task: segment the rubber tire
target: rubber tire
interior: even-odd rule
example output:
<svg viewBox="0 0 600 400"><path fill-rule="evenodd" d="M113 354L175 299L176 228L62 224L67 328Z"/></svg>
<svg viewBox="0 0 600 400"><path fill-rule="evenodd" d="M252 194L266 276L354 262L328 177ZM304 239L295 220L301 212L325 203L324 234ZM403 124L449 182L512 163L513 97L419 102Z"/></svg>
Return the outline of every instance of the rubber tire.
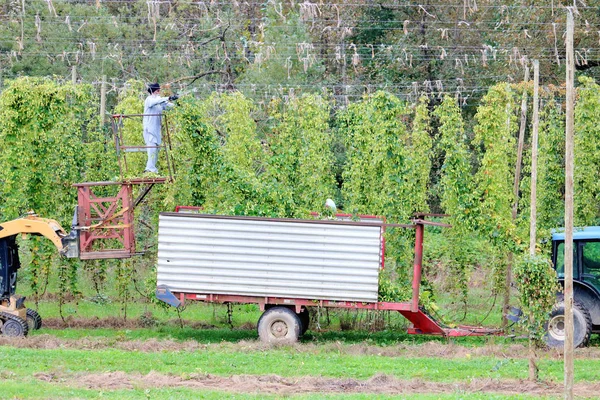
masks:
<svg viewBox="0 0 600 400"><path fill-rule="evenodd" d="M38 312L32 309L28 308L27 308L27 322L29 329L29 331L36 330L40 329L42 326L42 319Z"/></svg>
<svg viewBox="0 0 600 400"><path fill-rule="evenodd" d="M560 299L558 303L554 306L549 319L545 326L546 333L544 336L544 340L547 346L555 348L564 346L564 310L565 312L564 300ZM573 307L573 317L574 331L573 340L575 348L588 346L592 329L592 321L589 311L580 303L574 300Z"/></svg>
<svg viewBox="0 0 600 400"><path fill-rule="evenodd" d="M301 335L304 335L308 329L310 324L310 315L309 310L305 307L301 308L301 312L296 314L301 322L302 327L301 328Z"/></svg>
<svg viewBox="0 0 600 400"><path fill-rule="evenodd" d="M28 326L26 321L16 316L7 314L2 315L3 322L2 329L2 335L10 337L23 337L27 336L28 332Z"/></svg>
<svg viewBox="0 0 600 400"><path fill-rule="evenodd" d="M261 341L267 343L280 343L285 344L294 343L298 340L302 328L302 324L297 314L291 310L285 307L276 306L268 309L260 316L257 326L258 335Z"/></svg>

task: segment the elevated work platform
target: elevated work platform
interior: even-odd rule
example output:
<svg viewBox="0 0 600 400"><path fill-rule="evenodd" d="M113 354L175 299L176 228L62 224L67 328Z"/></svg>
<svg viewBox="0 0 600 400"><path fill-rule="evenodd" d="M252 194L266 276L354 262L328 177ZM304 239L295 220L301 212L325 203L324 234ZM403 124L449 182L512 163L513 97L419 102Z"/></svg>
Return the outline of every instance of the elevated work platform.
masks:
<svg viewBox="0 0 600 400"><path fill-rule="evenodd" d="M138 173L128 164L127 153L134 152L145 152L151 146L137 145L131 145L124 143L123 129L125 119L139 119L139 136L141 142L142 132L142 119L144 114L127 115L115 114L112 118L112 126L120 174L120 181L107 181L79 183L72 185L77 188L78 206L72 227L79 232L79 258L84 260L97 259L114 259L127 258L143 253L136 250L134 210L150 191L155 184L163 184L173 181L174 168L170 156L171 144L167 120L165 114L161 117L163 125L163 144L155 147L159 149L159 158L164 159L164 165L167 175L158 177L141 175L133 178L124 176Z"/></svg>
<svg viewBox="0 0 600 400"><path fill-rule="evenodd" d="M133 183L146 178L124 178L131 173L131 167L127 157L127 153L138 152L145 152L149 149L155 148L158 149L158 159L166 170L165 181L173 181L175 171L170 152L172 151L169 125L167 115L161 114L114 114L112 117L112 127L118 161L121 179ZM162 127L161 131L163 140L161 144L157 146L148 146L137 143L132 144L126 143L124 131L125 120L139 120L139 141L142 141L142 118L145 116L160 116Z"/></svg>

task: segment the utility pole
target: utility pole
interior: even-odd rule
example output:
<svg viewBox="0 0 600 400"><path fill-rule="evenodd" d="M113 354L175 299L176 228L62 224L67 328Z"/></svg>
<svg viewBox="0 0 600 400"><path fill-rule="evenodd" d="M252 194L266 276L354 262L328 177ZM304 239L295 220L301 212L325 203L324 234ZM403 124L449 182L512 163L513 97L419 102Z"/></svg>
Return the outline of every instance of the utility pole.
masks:
<svg viewBox="0 0 600 400"><path fill-rule="evenodd" d="M573 218L574 183L574 56L573 41L574 33L574 18L572 10L568 7L567 20L566 53L566 120L565 143L565 223L564 264L564 290L565 330L564 353L564 397L568 400L573 399L574 368L573 359L574 346L573 339L574 334L573 323Z"/></svg>

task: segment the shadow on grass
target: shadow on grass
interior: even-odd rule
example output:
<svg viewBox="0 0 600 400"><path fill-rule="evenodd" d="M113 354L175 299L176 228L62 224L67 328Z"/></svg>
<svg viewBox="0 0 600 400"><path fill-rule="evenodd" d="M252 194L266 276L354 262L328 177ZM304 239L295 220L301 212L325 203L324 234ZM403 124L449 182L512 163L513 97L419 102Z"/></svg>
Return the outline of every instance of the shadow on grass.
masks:
<svg viewBox="0 0 600 400"><path fill-rule="evenodd" d="M243 340L258 340L258 335L256 330L230 329L223 328L217 329L201 329L169 327L162 327L157 329L156 333L161 335L152 335L152 337L163 336L167 336L173 339L182 341L189 340L193 340L202 343L237 342Z"/></svg>
<svg viewBox="0 0 600 400"><path fill-rule="evenodd" d="M367 344L385 346L404 344L409 345L416 345L429 342L452 343L468 346L486 345L492 343L512 343L519 340L510 337L498 336L460 337L452 338L428 335L412 335L405 332L388 330L379 332L357 331L309 331L300 339L300 343L316 343L339 342L346 344ZM192 340L202 343L237 342L243 340L258 340L258 335L255 329L229 329L225 328L207 329L200 329L169 327L158 327L152 332L147 332L150 336L145 338L168 337L179 341Z"/></svg>

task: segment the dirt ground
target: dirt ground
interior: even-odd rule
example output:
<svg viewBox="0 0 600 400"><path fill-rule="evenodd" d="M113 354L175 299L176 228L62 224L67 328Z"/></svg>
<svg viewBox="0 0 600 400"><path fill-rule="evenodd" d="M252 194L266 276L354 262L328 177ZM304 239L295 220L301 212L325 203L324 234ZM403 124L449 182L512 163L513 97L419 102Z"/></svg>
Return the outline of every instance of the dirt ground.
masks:
<svg viewBox="0 0 600 400"><path fill-rule="evenodd" d="M385 347L363 344L342 344L338 342L317 343L298 343L293 345L299 352L308 353L322 353L330 352L338 354L363 355L375 355L389 357L428 357L459 358L485 356L504 358L523 359L528 358L528 347L522 344L504 345L491 344L473 347L468 347L457 344L433 341L420 344L406 344L390 345ZM225 349L240 352L254 352L271 348L276 345L267 344L257 341L247 341L243 340L233 343L203 344L193 340L181 341L162 339L132 340L117 340L99 337L74 339L58 338L49 334L44 334L22 338L6 337L0 336L0 346L5 345L21 348L52 349L62 348L83 349L96 349L115 348L126 351L154 352L171 351L183 351L192 352L206 349L211 347ZM592 358L600 358L600 348L596 347L575 349L575 358L587 359ZM563 353L556 349L538 349L536 354L540 357L545 357L555 359L562 359Z"/></svg>
<svg viewBox="0 0 600 400"><path fill-rule="evenodd" d="M37 379L48 382L59 382L63 385L99 390L166 388L164 387L181 387L237 393L254 393L284 395L316 393L414 394L425 393L467 393L513 395L527 394L537 396L560 396L564 389L561 383L533 382L521 380L506 380L474 379L467 383L443 383L418 380L402 380L386 375L377 375L367 380L339 379L316 377L285 378L275 375L236 375L225 377L206 374L195 374L184 378L152 372L146 375L136 374L127 374L122 371L96 374L81 374L69 376L62 376L43 373L36 374ZM600 391L600 383L577 383L574 388L574 394L578 397L595 397Z"/></svg>
<svg viewBox="0 0 600 400"><path fill-rule="evenodd" d="M432 382L418 379L404 380L392 376L381 374L366 380L328 378L316 376L289 378L273 375L244 375L218 376L209 374L171 375L154 372L144 375L137 373L114 372L98 373L59 373L38 373L34 376L41 381L56 382L65 385L100 390L109 390L133 388L144 390L156 388L181 387L237 393L286 395L316 393L411 394L462 393L508 395L561 396L564 390L562 382L530 382L525 380L503 379L472 379L467 381L450 383ZM468 347L457 344L434 341L420 344L399 344L385 347L365 344L342 344L338 342L317 343L300 343L293 345L298 352L320 354L327 353L359 355L377 355L385 357L431 357L458 358L485 356L504 358L522 359L527 357L528 349L524 344L502 345L491 344L473 347ZM0 337L0 347L5 345L20 348L51 349L95 349L116 348L126 351L153 352L176 351L196 352L212 348L241 352L255 352L275 347L258 341L240 341L233 343L203 344L193 340L182 341L152 339L142 340L116 340L112 338L84 338L76 339L58 338L50 334L43 334L22 338ZM600 392L600 383L581 382L574 385L575 396L583 398L595 398ZM575 358L600 358L600 348L576 349ZM538 356L561 360L563 356L558 350L538 350Z"/></svg>

